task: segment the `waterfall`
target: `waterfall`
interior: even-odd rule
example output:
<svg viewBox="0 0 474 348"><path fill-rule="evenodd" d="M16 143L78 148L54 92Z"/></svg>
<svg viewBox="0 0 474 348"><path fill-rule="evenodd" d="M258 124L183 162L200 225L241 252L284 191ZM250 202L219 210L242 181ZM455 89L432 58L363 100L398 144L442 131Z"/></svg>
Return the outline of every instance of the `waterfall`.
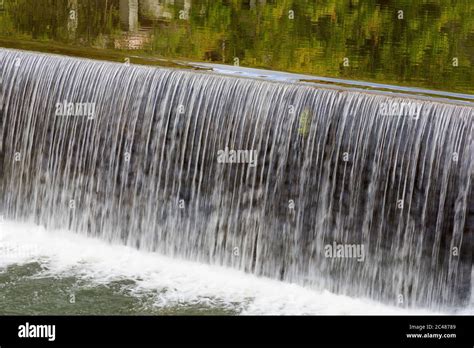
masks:
<svg viewBox="0 0 474 348"><path fill-rule="evenodd" d="M65 228L90 236L174 257L236 268L250 273L353 296L367 297L396 305L434 308L460 306L470 300L474 225L474 194L471 183L474 170L474 107L449 102L335 88L234 77L202 72L145 67L1 49L0 190L0 212L6 219L35 222L49 229Z"/></svg>

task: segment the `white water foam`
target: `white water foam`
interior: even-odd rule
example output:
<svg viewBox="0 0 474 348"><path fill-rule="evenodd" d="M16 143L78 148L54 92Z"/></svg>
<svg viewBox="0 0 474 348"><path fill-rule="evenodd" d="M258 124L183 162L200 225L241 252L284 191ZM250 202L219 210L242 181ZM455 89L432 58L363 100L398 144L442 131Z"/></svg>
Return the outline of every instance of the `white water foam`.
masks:
<svg viewBox="0 0 474 348"><path fill-rule="evenodd" d="M181 302L213 305L213 299L218 299L220 303L238 305L242 314L286 314L290 315L305 314L341 315L352 314L412 315L437 314L426 310L410 310L389 306L365 299L360 299L307 289L301 286L253 276L236 270L169 258L155 253L144 252L120 245L112 245L100 240L86 237L66 231L48 231L41 227L31 224L4 221L0 226L0 270L10 265L36 261L47 264L48 268L44 275L66 276L71 275L99 283L106 283L116 280L131 279L136 281L135 293L158 292L155 305L159 307L168 307ZM161 288L167 290L160 293Z"/></svg>

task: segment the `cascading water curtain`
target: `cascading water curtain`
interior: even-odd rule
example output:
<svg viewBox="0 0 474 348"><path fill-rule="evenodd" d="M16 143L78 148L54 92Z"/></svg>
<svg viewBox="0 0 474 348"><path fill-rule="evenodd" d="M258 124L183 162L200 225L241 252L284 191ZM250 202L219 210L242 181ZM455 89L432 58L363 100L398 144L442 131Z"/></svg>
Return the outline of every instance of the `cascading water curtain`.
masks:
<svg viewBox="0 0 474 348"><path fill-rule="evenodd" d="M473 107L411 98L397 98L376 94L232 77L189 71L133 66L2 49L0 55L2 85L0 131L0 212L6 219L35 222L51 229L66 229L174 257L234 267L252 273L354 296L368 297L401 306L450 307L462 305L470 298L474 224L472 178L474 166Z"/></svg>

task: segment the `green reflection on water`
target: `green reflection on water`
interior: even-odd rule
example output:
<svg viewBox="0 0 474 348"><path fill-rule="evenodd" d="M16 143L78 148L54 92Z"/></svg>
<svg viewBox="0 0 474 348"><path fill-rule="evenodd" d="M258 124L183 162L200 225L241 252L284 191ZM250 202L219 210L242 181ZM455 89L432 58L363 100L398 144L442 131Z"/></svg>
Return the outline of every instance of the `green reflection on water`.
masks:
<svg viewBox="0 0 474 348"><path fill-rule="evenodd" d="M134 290L135 280L131 279L125 279L112 281L102 284L72 275L68 276L48 275L43 273L48 270L46 265L36 262L26 264L9 266L5 269L0 269L0 315L234 315L239 313L239 308L232 308L219 303L218 299L212 299L214 304L181 302L163 306L154 305L161 291L166 293L166 289L138 293Z"/></svg>
<svg viewBox="0 0 474 348"><path fill-rule="evenodd" d="M422 87L474 94L474 0L292 0L273 1L267 0L45 0L3 0L0 13L0 44L6 47L16 47L106 59L120 60L132 55L131 62L154 63L144 59L152 57L233 64L238 61L241 66L256 67L334 77Z"/></svg>

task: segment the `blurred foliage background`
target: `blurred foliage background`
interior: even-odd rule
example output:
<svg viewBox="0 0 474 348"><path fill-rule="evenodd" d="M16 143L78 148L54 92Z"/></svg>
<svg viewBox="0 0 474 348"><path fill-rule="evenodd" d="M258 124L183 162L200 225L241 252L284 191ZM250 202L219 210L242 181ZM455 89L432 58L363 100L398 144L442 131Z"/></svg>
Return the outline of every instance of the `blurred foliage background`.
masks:
<svg viewBox="0 0 474 348"><path fill-rule="evenodd" d="M234 64L237 57L241 66L252 67L366 81L421 87L474 94L474 0L226 0L0 0L0 46L13 47L62 53L70 53L83 56L108 58L117 60L126 55L151 60L159 58Z"/></svg>

